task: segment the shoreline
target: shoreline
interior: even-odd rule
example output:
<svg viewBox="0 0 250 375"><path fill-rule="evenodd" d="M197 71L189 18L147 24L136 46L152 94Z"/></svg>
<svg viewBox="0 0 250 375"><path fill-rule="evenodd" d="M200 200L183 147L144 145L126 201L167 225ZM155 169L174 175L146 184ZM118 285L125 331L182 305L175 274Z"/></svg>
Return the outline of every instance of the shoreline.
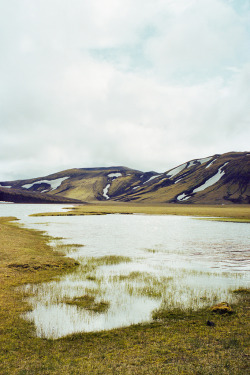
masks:
<svg viewBox="0 0 250 375"><path fill-rule="evenodd" d="M192 216L197 217L216 218L220 221L228 221L243 222L247 223L250 222L250 206L246 205L238 205L234 206L230 205L226 206L217 205L204 205L200 206L196 205L176 205L172 204L158 205L137 204L129 203L120 203L107 202L103 203L90 203L87 205L77 205L70 208L64 207L69 211L63 212L58 212L35 214L32 216L70 216L93 215L118 214L139 214L162 215Z"/></svg>

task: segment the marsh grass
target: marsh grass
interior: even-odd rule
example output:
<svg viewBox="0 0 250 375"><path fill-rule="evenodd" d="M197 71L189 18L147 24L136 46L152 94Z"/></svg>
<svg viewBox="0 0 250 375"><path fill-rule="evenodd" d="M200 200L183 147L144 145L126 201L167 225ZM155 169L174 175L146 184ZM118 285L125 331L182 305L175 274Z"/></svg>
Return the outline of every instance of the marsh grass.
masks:
<svg viewBox="0 0 250 375"><path fill-rule="evenodd" d="M233 290L233 293L237 294L246 295L250 294L250 289L245 288L241 287L242 288L239 288L235 290Z"/></svg>
<svg viewBox="0 0 250 375"><path fill-rule="evenodd" d="M166 293L167 287L168 289L170 284L173 280L173 277L167 277L161 276L159 277L155 275L145 272L140 272L136 271L130 273L127 275L121 275L114 277L113 281L125 282L124 286L126 291L129 295L139 296L143 296L158 299L163 297Z"/></svg>
<svg viewBox="0 0 250 375"><path fill-rule="evenodd" d="M159 252L159 250L153 249L145 249L146 252L153 253L153 254Z"/></svg>
<svg viewBox="0 0 250 375"><path fill-rule="evenodd" d="M104 265L116 265L122 263L126 263L131 262L131 258L129 257L113 255L109 255L111 256L106 256L94 258L92 258L88 261L92 262L91 261L95 263L97 266Z"/></svg>
<svg viewBox="0 0 250 375"><path fill-rule="evenodd" d="M74 305L80 308L83 308L90 311L97 313L102 313L106 312L109 308L110 304L108 301L96 301L94 296L86 294L86 295L80 297L76 297L71 299L65 298L63 302L70 305Z"/></svg>
<svg viewBox="0 0 250 375"><path fill-rule="evenodd" d="M96 281L96 277L94 274L96 271L98 267L102 266L117 265L121 263L126 263L131 262L131 258L123 256L109 255L111 256L95 257L88 257L82 258L81 267L78 269L82 272L81 273L87 275L85 276L89 278L93 277Z"/></svg>
<svg viewBox="0 0 250 375"><path fill-rule="evenodd" d="M215 221L220 222L224 222L241 223L250 223L250 218L232 218L228 217L226 218L197 218L195 219L202 220Z"/></svg>
<svg viewBox="0 0 250 375"><path fill-rule="evenodd" d="M122 263L126 263L131 262L131 258L123 256L109 255L111 256L93 257L85 257L84 259L83 266L85 270L90 269L90 270L95 269L98 267L106 265L116 265Z"/></svg>
<svg viewBox="0 0 250 375"><path fill-rule="evenodd" d="M64 250L68 251L66 250L71 250L72 248L76 249L74 248L81 248L85 246L82 244L72 243L74 244L65 244L61 243L63 244L57 244L56 247L58 249L62 249L64 252Z"/></svg>

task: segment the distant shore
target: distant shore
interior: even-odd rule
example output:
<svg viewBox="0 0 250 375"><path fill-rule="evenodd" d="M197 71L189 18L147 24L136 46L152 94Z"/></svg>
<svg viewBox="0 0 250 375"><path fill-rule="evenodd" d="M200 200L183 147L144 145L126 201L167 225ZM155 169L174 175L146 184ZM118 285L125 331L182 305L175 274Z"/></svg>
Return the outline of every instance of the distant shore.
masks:
<svg viewBox="0 0 250 375"><path fill-rule="evenodd" d="M142 204L128 203L112 202L91 203L84 205L77 205L62 212L46 213L36 214L33 216L60 216L93 215L116 214L140 214L163 215L174 215L187 216L202 217L215 218L219 221L226 221L246 223L250 222L250 205L189 205L167 204Z"/></svg>

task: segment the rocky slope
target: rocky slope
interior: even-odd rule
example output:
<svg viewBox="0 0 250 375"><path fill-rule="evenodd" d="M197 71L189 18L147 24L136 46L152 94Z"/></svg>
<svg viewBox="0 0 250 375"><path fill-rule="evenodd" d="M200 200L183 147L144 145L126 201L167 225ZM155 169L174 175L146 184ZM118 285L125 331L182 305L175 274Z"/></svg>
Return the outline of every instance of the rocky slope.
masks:
<svg viewBox="0 0 250 375"><path fill-rule="evenodd" d="M36 200L40 197L61 200L68 198L69 202L75 199L88 202L113 200L118 201L132 201L140 203L167 203L190 204L213 204L250 203L250 153L244 152L232 152L220 155L215 155L201 159L195 159L187 162L163 173L149 172L144 172L123 167L71 169L47 176L32 179L0 182L0 201L7 200L3 193L18 191L20 195L30 196L32 201L32 195L36 194Z"/></svg>

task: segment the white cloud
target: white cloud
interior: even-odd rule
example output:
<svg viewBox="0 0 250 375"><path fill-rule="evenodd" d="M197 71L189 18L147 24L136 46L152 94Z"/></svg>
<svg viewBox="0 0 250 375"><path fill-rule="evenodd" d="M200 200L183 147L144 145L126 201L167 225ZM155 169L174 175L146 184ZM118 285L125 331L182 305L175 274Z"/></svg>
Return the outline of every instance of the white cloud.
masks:
<svg viewBox="0 0 250 375"><path fill-rule="evenodd" d="M250 8L237 8L225 0L178 0L174 1L110 0L105 3L99 0L88 2L77 0L70 2L64 0L22 1L9 0L4 6L0 16L1 33L0 88L0 180L40 176L66 168L123 165L144 170L164 171L190 159L233 150L239 151L247 149L249 136L249 58L246 42L249 35L247 24ZM100 51L99 57L91 52ZM109 56L105 51L113 51Z"/></svg>
<svg viewBox="0 0 250 375"><path fill-rule="evenodd" d="M164 22L163 19L158 25L158 34L150 39L145 47L146 55L153 63L154 69L160 71L160 75L168 78L183 79L187 75L192 79L203 79L218 74L223 74L223 71L227 66L242 63L249 57L249 35L247 31L247 23L250 19L245 19L245 15L239 15L225 2L214 0L197 0L192 2L182 11L174 14Z"/></svg>

